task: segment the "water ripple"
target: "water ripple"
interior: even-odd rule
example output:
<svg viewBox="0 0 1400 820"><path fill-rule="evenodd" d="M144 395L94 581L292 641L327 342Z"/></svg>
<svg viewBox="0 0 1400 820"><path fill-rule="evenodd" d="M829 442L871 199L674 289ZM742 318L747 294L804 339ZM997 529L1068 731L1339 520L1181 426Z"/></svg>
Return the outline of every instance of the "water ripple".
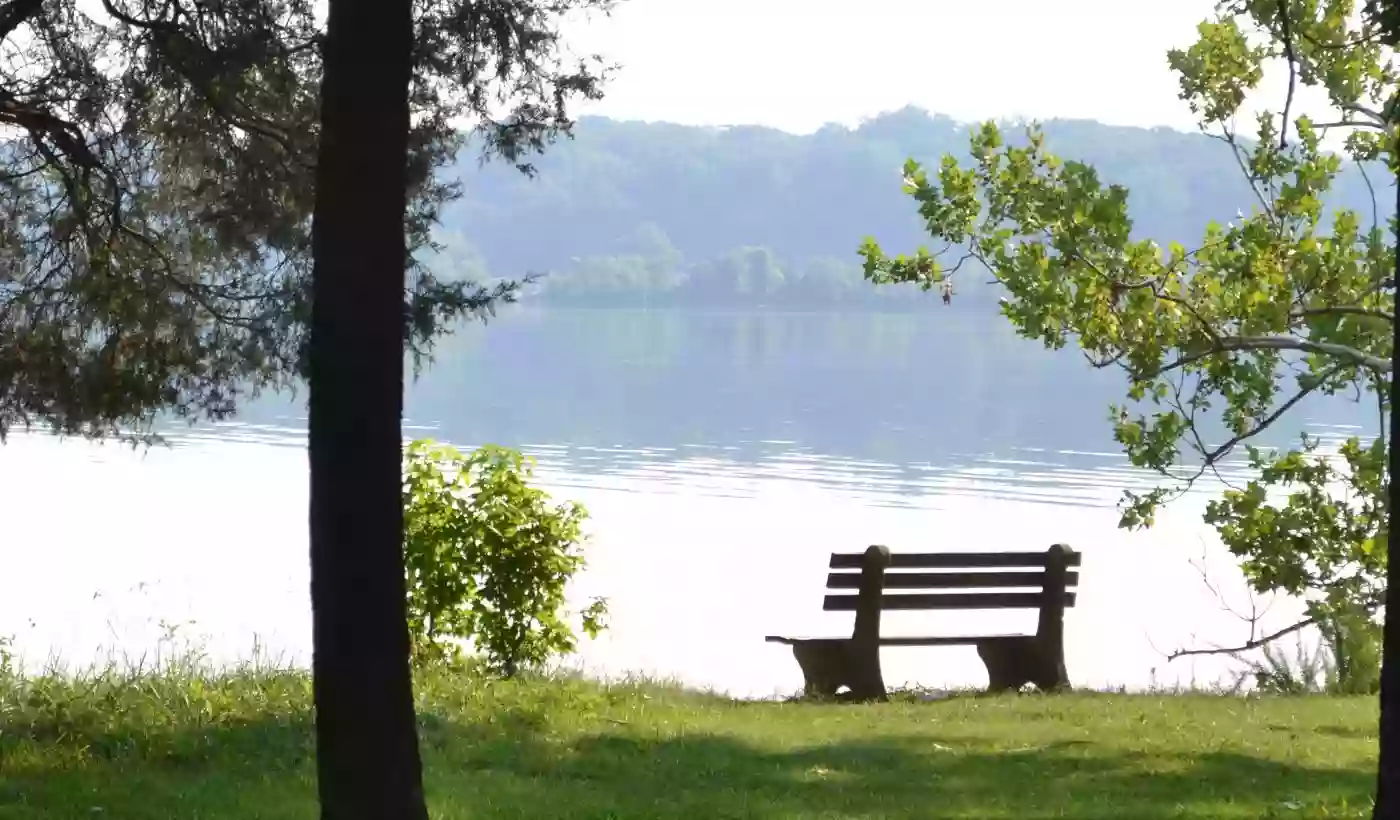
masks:
<svg viewBox="0 0 1400 820"><path fill-rule="evenodd" d="M1004 453L954 453L941 463L919 462L898 463L817 452L794 441L768 439L720 444L691 441L668 446L614 447L537 442L520 445L522 450L536 459L539 479L554 486L704 495L729 498L751 498L761 491L760 486L776 480L810 485L864 498L872 504L897 507L927 506L938 497L975 497L1094 508L1115 507L1124 490L1142 490L1158 485L1161 478L1131 466L1122 454L1038 448L1014 448ZM286 417L280 424L230 422L160 430L168 446L177 450L215 446L267 446L283 448L305 448L304 418ZM1217 475L1201 480L1194 492L1218 492L1222 480L1234 485L1249 479L1251 472L1241 459L1218 464ZM1324 449L1333 449L1352 430L1320 428ZM431 436L438 428L408 420L403 427L407 438ZM478 446L480 442L448 442L464 448Z"/></svg>
<svg viewBox="0 0 1400 820"><path fill-rule="evenodd" d="M553 486L667 494L686 494L725 498L754 498L775 480L810 486L860 497L872 505L895 507L936 507L938 498L984 498L1090 508L1113 508L1126 490L1144 490L1161 484L1161 476L1130 466L1123 454L1043 448L1011 448L1005 453L972 452L954 453L940 463L924 461L899 463L818 452L795 441L765 439L727 443L688 442L670 445L615 447L543 442L524 443L519 448L536 459L539 480ZM273 423L230 422L192 426L170 426L160 431L167 445L174 450L236 446L295 448L306 447L305 418L288 416ZM1238 487L1253 475L1242 458L1222 462L1193 488L1194 493L1218 494L1223 482ZM1316 430L1324 452L1334 452L1340 442L1357 431L1344 426L1319 426ZM409 420L404 423L405 438L432 436L439 428ZM447 442L463 448L479 446L480 442ZM41 433L15 434L15 439L47 436Z"/></svg>

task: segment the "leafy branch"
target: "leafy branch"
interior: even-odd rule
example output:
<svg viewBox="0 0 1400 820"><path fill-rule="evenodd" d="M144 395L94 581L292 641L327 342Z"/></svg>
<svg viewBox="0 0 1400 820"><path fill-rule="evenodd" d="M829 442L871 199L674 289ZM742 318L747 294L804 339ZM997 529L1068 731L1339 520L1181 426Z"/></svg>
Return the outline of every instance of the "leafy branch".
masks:
<svg viewBox="0 0 1400 820"><path fill-rule="evenodd" d="M931 236L962 255L950 269L926 249L891 257L871 238L861 246L867 278L875 283L915 283L927 290L947 282L970 257L1004 290L1000 311L1021 335L1055 349L1075 344L1094 368L1119 367L1127 377L1127 403L1109 408L1110 424L1130 463L1165 477L1173 484L1123 496L1121 526L1151 526L1155 512L1243 447L1253 479L1225 489L1205 514L1256 590L1315 596L1316 613L1349 612L1369 601L1382 583L1387 483L1383 437L1352 437L1331 453L1305 435L1297 448L1265 451L1252 444L1309 397L1370 397L1383 430L1388 419L1394 321L1395 220L1384 223L1373 192L1370 224L1351 209L1327 210L1323 203L1341 174L1365 172L1365 163L1383 160L1395 167L1394 135L1368 126L1386 122L1381 109L1397 96L1400 80L1363 23L1359 37L1348 17L1300 0L1225 5L1217 18L1201 23L1196 44L1168 54L1183 94L1207 134L1223 141L1257 202L1229 224L1208 223L1196 249L1134 237L1126 187L1102 181L1094 167L1050 154L1039 126L1027 127L1024 139L1010 143L993 122L969 131L969 163L947 155L934 168L909 160L902 180ZM1233 120L1262 79L1264 60L1282 58L1289 68L1283 115L1262 111L1249 141L1238 136ZM1325 127L1293 112L1296 94L1305 87L1321 88L1346 123L1360 122L1345 139L1346 159L1321 147ZM1202 426L1214 421L1225 428L1221 443L1209 445Z"/></svg>

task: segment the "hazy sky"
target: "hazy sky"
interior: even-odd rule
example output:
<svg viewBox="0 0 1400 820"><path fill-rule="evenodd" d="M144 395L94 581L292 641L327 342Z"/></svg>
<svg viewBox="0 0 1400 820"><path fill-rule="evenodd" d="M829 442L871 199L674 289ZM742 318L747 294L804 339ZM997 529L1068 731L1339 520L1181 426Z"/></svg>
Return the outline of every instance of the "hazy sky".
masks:
<svg viewBox="0 0 1400 820"><path fill-rule="evenodd" d="M864 117L912 104L965 121L992 117L1089 118L1122 125L1196 127L1166 63L1166 50L1194 43L1196 24L1212 15L1216 0L773 0L625 0L612 17L567 28L569 41L577 52L599 52L624 66L603 100L586 111L624 119L663 120L691 124L763 124L803 133L832 121L854 124ZM1282 96L1281 71L1271 86Z"/></svg>
<svg viewBox="0 0 1400 820"><path fill-rule="evenodd" d="M573 109L579 113L704 125L761 124L805 134L829 122L849 123L912 104L963 122L989 118L1085 118L1113 124L1197 128L1165 60L1168 49L1194 44L1198 23L1213 16L1217 0L791 0L622 0L613 16L566 22L566 41L576 53L598 53L622 66L602 102ZM1276 66L1244 110L1281 109L1287 73ZM1291 110L1335 121L1322 95L1302 91ZM78 0L79 6L104 19L99 0ZM316 14L324 15L325 0L315 0ZM1252 123L1241 119L1240 130L1252 134Z"/></svg>

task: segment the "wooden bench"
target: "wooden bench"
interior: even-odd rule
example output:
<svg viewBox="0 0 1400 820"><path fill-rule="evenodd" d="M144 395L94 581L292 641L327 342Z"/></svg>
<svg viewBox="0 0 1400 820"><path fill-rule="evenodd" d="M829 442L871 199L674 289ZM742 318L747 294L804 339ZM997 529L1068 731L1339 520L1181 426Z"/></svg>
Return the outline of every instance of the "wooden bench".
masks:
<svg viewBox="0 0 1400 820"><path fill-rule="evenodd" d="M880 646L938 646L975 645L989 675L989 692L1017 689L1029 682L1044 691L1069 687L1063 651L1063 610L1075 604L1078 573L1067 568L1080 566L1081 555L1064 545L1056 545L1043 552L951 553L893 553L884 546L872 546L863 553L832 553L826 587L830 590L857 590L856 594L826 594L823 610L856 612L851 638L793 638L768 635L765 640L790 645L805 677L805 695L836 696L842 686L849 688L848 698L859 700L885 699L886 695L879 659ZM880 637L881 612L897 610L989 610L993 609L1037 609L1040 616L1035 634L972 635L945 637ZM937 572L900 572L887 570L942 570Z"/></svg>

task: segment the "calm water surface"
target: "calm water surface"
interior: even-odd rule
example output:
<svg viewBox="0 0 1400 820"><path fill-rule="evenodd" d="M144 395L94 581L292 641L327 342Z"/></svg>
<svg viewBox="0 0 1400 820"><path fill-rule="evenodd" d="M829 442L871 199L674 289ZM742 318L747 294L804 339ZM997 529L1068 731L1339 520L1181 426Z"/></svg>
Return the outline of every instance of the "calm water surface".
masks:
<svg viewBox="0 0 1400 820"><path fill-rule="evenodd" d="M849 634L849 615L820 612L827 554L882 542L894 549L1039 549L1063 541L1084 552L1079 606L1067 616L1067 662L1076 685L1103 686L1219 680L1234 664L1220 659L1166 662L1163 654L1176 646L1240 642L1248 631L1201 581L1200 560L1237 610L1249 607L1238 573L1200 519L1203 503L1221 488L1215 483L1173 505L1150 532L1118 531L1115 504L1124 488L1151 486L1118 455L1105 422L1107 404L1123 395L1121 376L1091 371L1075 353L1048 353L1009 334L998 317L937 310L921 316L520 310L444 342L436 365L407 391L405 437L430 436L466 447L491 442L521 447L539 460L538 481L556 497L580 500L590 509L589 568L574 585L576 601L600 594L610 599L612 628L568 661L604 676L643 671L742 695L763 696L799 689L802 676L786 648L763 643L764 634ZM199 642L216 662L232 662L260 649L305 664L310 650L303 414L296 400L272 398L251 406L238 423L169 429L170 447L145 451L17 434L0 452L4 570L0 577L0 635L11 634L30 664L55 656L76 665L114 654L156 653L168 628ZM974 648L885 650L886 679L937 687L986 683ZM1034 613L896 613L887 617L887 632L1033 630ZM1337 402L1301 407L1297 422L1329 438L1354 433L1369 422L1355 407ZM1298 606L1276 601L1265 622L1284 626ZM1244 477L1237 465L1223 473L1228 482Z"/></svg>

